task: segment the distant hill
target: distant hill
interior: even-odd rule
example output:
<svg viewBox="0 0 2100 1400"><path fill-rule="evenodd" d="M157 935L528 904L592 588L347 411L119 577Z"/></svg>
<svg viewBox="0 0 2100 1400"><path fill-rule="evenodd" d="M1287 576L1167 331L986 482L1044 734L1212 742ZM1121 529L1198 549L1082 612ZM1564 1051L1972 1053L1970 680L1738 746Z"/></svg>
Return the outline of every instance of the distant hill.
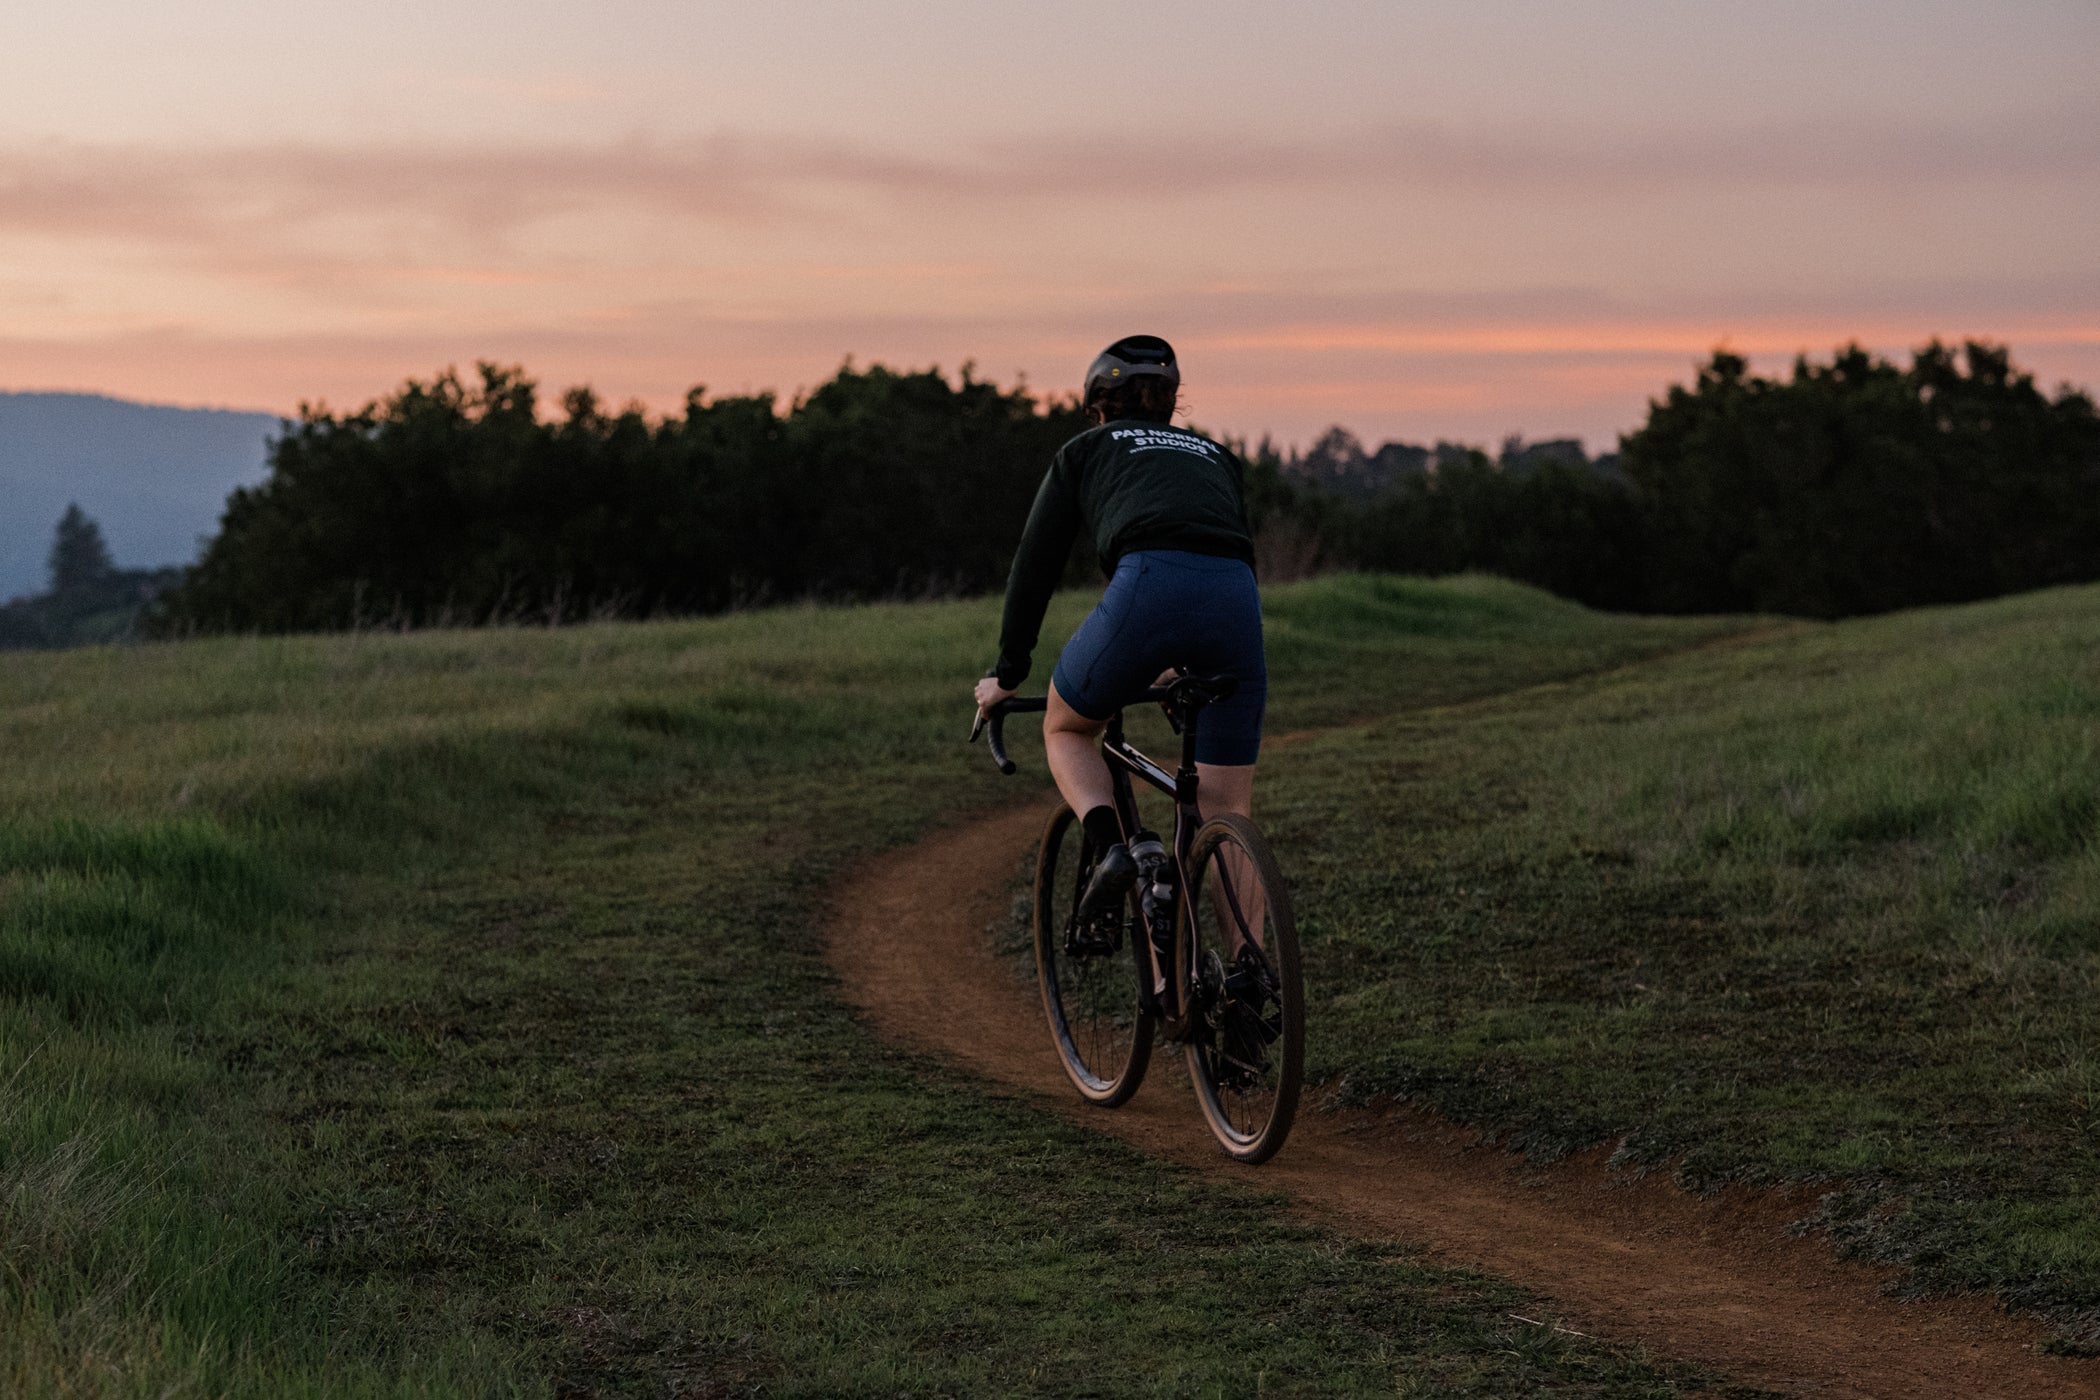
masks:
<svg viewBox="0 0 2100 1400"><path fill-rule="evenodd" d="M0 392L0 600L40 591L46 584L46 561L56 523L71 501L100 524L117 564L134 570L193 561L200 537L215 532L225 498L233 488L258 481L265 473L266 442L280 424L272 414L149 405L93 394Z"/></svg>

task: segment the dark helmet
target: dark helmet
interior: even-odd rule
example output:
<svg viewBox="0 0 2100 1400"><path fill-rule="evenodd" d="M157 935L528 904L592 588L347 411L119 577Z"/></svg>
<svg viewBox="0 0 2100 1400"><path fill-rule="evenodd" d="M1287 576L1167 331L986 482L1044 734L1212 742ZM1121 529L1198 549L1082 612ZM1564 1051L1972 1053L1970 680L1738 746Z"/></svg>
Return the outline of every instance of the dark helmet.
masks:
<svg viewBox="0 0 2100 1400"><path fill-rule="evenodd" d="M1120 339L1099 354L1090 366L1084 380L1082 406L1090 406L1105 393L1136 378L1149 377L1165 379L1169 388L1178 388L1180 377L1172 346L1165 340L1156 336L1136 335Z"/></svg>

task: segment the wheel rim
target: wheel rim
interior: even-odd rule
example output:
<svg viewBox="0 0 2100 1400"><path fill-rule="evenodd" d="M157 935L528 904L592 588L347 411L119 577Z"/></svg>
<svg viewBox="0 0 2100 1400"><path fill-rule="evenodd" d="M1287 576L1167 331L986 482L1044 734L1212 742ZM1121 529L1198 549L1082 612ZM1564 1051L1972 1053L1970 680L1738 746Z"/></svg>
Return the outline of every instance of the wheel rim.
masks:
<svg viewBox="0 0 2100 1400"><path fill-rule="evenodd" d="M1128 904L1099 931L1114 933L1112 946L1092 950L1072 945L1073 915L1093 865L1081 826L1063 812L1046 835L1038 870L1036 936L1038 971L1053 1038L1066 1071L1083 1095L1098 1102L1120 1102L1132 1092L1150 1043L1150 1022L1142 1013L1132 943L1135 922Z"/></svg>

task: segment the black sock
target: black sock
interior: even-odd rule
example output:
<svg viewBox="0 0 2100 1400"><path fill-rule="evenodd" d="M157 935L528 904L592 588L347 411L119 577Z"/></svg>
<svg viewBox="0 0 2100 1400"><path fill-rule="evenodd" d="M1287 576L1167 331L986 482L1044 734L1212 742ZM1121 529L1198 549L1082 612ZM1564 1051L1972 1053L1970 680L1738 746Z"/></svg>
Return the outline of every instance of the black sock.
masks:
<svg viewBox="0 0 2100 1400"><path fill-rule="evenodd" d="M1105 853L1110 847L1122 843L1123 839L1119 821L1112 806L1107 804L1096 805L1082 817L1082 825L1095 851Z"/></svg>

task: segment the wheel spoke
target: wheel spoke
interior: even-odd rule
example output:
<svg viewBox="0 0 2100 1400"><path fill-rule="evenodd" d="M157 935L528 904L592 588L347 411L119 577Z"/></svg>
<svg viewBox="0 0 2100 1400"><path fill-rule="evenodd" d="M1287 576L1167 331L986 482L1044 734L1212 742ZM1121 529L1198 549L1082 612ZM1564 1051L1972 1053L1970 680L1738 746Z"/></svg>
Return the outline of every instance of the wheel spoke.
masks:
<svg viewBox="0 0 2100 1400"><path fill-rule="evenodd" d="M1205 824L1192 847L1191 933L1198 968L1206 970L1194 989L1198 1004L1188 1048L1191 1073L1207 1120L1227 1153L1247 1161L1263 1161L1280 1146L1294 1116L1302 1068L1302 993L1299 984L1295 927L1280 876L1258 830L1244 818L1226 815Z"/></svg>

